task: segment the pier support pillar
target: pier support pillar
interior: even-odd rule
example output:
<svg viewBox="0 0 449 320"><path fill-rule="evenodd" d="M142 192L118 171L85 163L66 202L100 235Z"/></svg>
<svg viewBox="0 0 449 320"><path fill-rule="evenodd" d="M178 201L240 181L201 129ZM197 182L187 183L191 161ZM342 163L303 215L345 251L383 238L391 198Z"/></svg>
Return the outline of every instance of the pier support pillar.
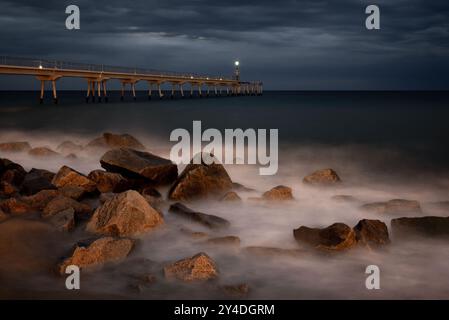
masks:
<svg viewBox="0 0 449 320"><path fill-rule="evenodd" d="M125 83L122 82L121 85L121 96L120 100L123 101L124 101L125 84Z"/></svg>
<svg viewBox="0 0 449 320"><path fill-rule="evenodd" d="M171 97L169 98L174 99L175 91L175 86L176 86L173 82L172 84Z"/></svg>
<svg viewBox="0 0 449 320"><path fill-rule="evenodd" d="M164 96L161 90L161 85L162 84L158 83L158 89L159 99L163 99L163 95Z"/></svg>
<svg viewBox="0 0 449 320"><path fill-rule="evenodd" d="M136 101L136 96L135 87L135 83L133 83L135 82L131 83L132 94L133 96L133 100Z"/></svg>
<svg viewBox="0 0 449 320"><path fill-rule="evenodd" d="M45 80L41 80L41 84L40 99L40 104L43 104L44 96L45 84Z"/></svg>
<svg viewBox="0 0 449 320"><path fill-rule="evenodd" d="M96 83L97 87L97 91L98 101L100 104L102 100L101 93L101 83L102 82L98 81Z"/></svg>
<svg viewBox="0 0 449 320"><path fill-rule="evenodd" d="M106 81L104 81L102 82L103 90L103 95L105 99L106 104L108 102L108 98L106 88Z"/></svg>
<svg viewBox="0 0 449 320"><path fill-rule="evenodd" d="M55 80L52 80L52 85L53 99L55 104L59 103L58 102L57 94L56 89L56 85Z"/></svg>
<svg viewBox="0 0 449 320"><path fill-rule="evenodd" d="M179 88L180 92L182 98L184 98L183 84L181 84L183 83L179 84Z"/></svg>
<svg viewBox="0 0 449 320"><path fill-rule="evenodd" d="M201 84L198 84L198 93L200 98L202 98Z"/></svg>
<svg viewBox="0 0 449 320"><path fill-rule="evenodd" d="M152 83L150 82L148 82L149 87L148 96L148 100L151 100L152 96Z"/></svg>
<svg viewBox="0 0 449 320"><path fill-rule="evenodd" d="M92 102L96 103L95 102L95 82L93 81L90 82L91 89L90 89L92 97Z"/></svg>
<svg viewBox="0 0 449 320"><path fill-rule="evenodd" d="M190 98L193 98L193 94L194 86L192 83L190 86Z"/></svg>
<svg viewBox="0 0 449 320"><path fill-rule="evenodd" d="M217 86L215 84L214 87L214 93L216 97L218 94L217 90Z"/></svg>
<svg viewBox="0 0 449 320"><path fill-rule="evenodd" d="M88 85L87 88L86 99L86 103L90 102L89 101L90 96L91 82L90 80L87 80Z"/></svg>

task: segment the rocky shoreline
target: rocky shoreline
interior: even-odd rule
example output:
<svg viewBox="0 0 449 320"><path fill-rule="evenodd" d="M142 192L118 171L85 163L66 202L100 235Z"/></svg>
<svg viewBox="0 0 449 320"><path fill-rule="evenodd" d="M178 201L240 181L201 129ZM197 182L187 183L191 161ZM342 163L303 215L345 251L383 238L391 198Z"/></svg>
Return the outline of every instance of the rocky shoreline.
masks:
<svg viewBox="0 0 449 320"><path fill-rule="evenodd" d="M12 220L26 222L30 218L49 227L52 232L69 233L74 238L88 234L90 238L74 239L72 248L56 261L50 272L64 276L66 266L73 264L88 272L94 272L109 267L118 268L133 261L130 257L143 236L164 228L168 215L173 219L206 228L207 232L182 228L178 232L194 239L199 239L212 250L218 247L232 248L231 254L246 254L273 258L285 256L301 259L306 255L341 254L350 250L383 250L396 242L419 236L449 240L449 217L423 216L423 211L419 201L402 199L389 199L383 202L364 203L350 195L335 195L331 198L337 202L348 203L359 208L360 212L378 215L379 219L362 219L353 227L337 221L327 226L292 226L292 236L299 246L295 249L257 246L241 247L239 235L225 234L233 222L209 212L201 212L194 209L195 204L204 201L236 205L243 202L266 203L280 210L289 203L302 200L294 198L291 187L279 185L260 193L233 181L222 164L189 164L180 173L177 166L169 160L146 151L145 146L136 138L128 134L106 133L83 146L69 141L62 142L55 151L47 147L33 147L27 142L0 142L0 225ZM138 290L157 281L192 283L210 283L225 296L240 298L250 297L251 286L246 283L219 283L221 270L230 266L220 266L207 252L199 252L193 255L179 256L178 260L167 262L156 271L140 274L134 284ZM65 165L55 172L36 168L27 171L21 165L5 158L9 154L23 153L31 157L47 158L60 157L71 159L77 158L80 151L103 153L99 162L104 171L97 169L85 174ZM303 184L308 187L320 189L333 188L344 182L334 169L320 169L303 178ZM241 193L249 190L260 195L244 198Z"/></svg>

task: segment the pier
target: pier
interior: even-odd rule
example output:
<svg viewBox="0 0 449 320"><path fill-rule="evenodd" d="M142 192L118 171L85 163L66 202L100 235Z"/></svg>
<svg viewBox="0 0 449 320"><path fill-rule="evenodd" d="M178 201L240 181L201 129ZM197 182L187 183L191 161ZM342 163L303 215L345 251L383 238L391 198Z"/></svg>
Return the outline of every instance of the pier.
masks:
<svg viewBox="0 0 449 320"><path fill-rule="evenodd" d="M229 96L246 95L263 95L263 83L259 81L240 81L239 61L235 61L235 72L233 77L212 76L190 73L169 72L147 69L78 63L62 61L12 57L0 57L0 74L11 75L22 75L33 76L40 81L40 103L44 102L45 86L46 82L51 82L51 92L54 103L58 103L57 81L65 77L86 79L87 84L86 101L108 102L107 82L112 80L121 82L121 100L125 99L125 91L129 90L134 100L136 99L136 93L135 84L141 81L146 82L148 86L148 99L156 98L163 99L165 95L161 87L164 83L171 85L171 90L168 96L172 99L177 96L186 97L186 92L189 97Z"/></svg>

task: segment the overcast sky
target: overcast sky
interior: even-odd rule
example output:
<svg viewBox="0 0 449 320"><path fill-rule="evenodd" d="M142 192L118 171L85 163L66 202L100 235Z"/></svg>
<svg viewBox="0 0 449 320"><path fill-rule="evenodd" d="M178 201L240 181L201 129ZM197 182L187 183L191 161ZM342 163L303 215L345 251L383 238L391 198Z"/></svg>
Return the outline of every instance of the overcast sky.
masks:
<svg viewBox="0 0 449 320"><path fill-rule="evenodd" d="M153 1L149 0L120 1L50 0L0 0L0 55L20 56L158 69L224 75L232 74L233 60L240 59L242 80L263 80L266 89L334 90L373 89L449 89L449 0L379 0L375 1L349 0L324 1L318 0L295 1L265 0L250 1L174 0ZM381 12L381 30L372 31L365 28L365 9L368 4L378 4ZM20 81L15 77L0 76L0 89L37 89L38 83L30 78ZM65 27L65 7L71 4L77 4L81 11L81 29L68 31ZM64 80L58 85L63 88L81 87L82 83Z"/></svg>

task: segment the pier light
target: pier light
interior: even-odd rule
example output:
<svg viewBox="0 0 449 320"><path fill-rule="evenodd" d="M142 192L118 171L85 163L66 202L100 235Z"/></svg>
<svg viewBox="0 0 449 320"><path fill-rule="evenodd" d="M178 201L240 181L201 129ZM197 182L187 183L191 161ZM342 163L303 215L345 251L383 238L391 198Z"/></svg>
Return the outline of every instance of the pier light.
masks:
<svg viewBox="0 0 449 320"><path fill-rule="evenodd" d="M234 63L236 67L238 67L240 63L238 62L240 61L235 61Z"/></svg>
<svg viewBox="0 0 449 320"><path fill-rule="evenodd" d="M39 65L38 69L39 67L39 69L43 69L42 65Z"/></svg>
<svg viewBox="0 0 449 320"><path fill-rule="evenodd" d="M193 79L195 77L191 76L190 75L190 79Z"/></svg>

